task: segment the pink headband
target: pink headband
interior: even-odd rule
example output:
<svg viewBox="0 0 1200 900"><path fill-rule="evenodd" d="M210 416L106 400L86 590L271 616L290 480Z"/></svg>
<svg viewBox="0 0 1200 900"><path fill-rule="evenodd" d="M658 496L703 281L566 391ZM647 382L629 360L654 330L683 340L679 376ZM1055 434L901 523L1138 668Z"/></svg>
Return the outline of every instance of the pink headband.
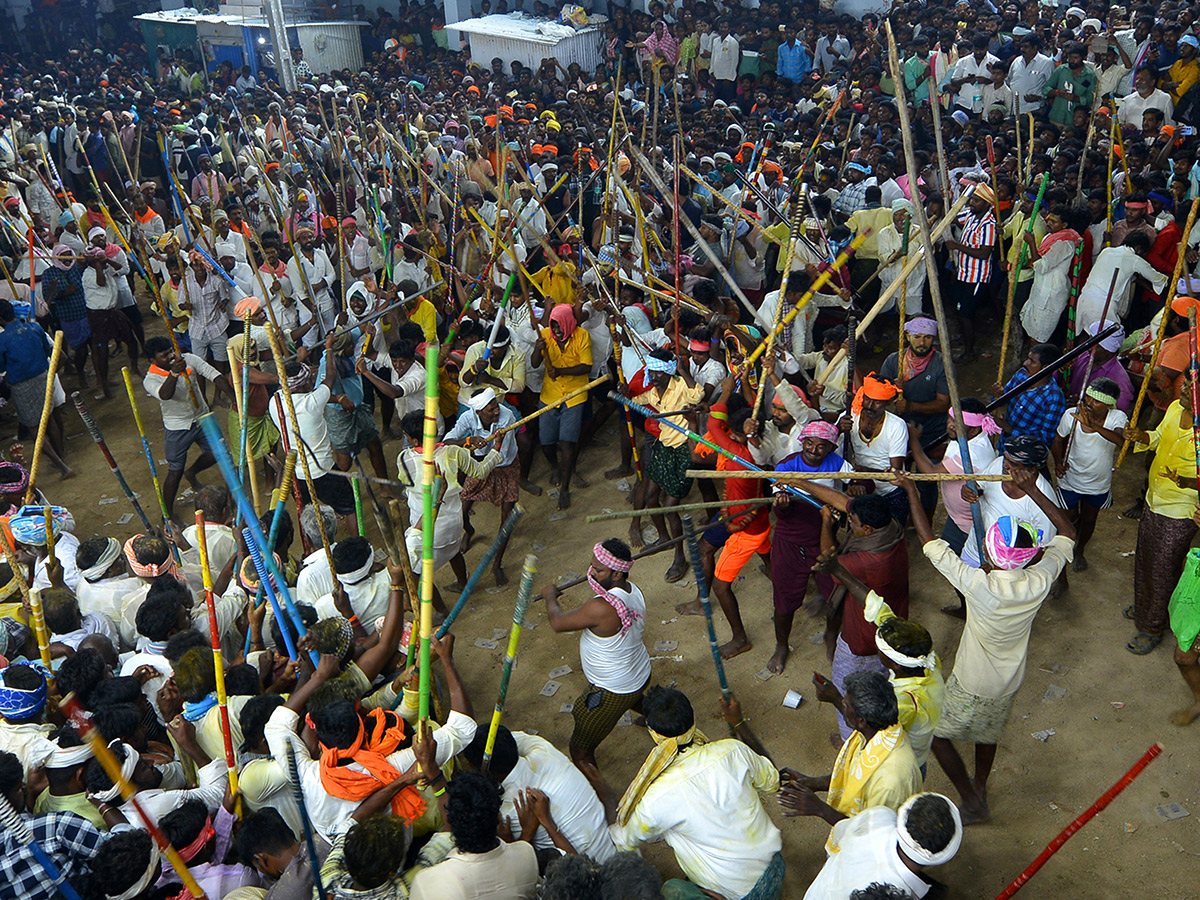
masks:
<svg viewBox="0 0 1200 900"><path fill-rule="evenodd" d="M624 573L628 573L632 567L632 561L623 560L612 554L604 548L602 543L598 542L593 546L593 554L597 560L599 562L608 569Z"/></svg>
<svg viewBox="0 0 1200 900"><path fill-rule="evenodd" d="M1022 568L1035 557L1041 548L1041 533L1035 531L1033 526L1016 520L1010 516L1003 516L988 529L985 536L985 547L989 558L1000 569L1010 570ZM1022 532L1028 533L1033 540L1034 547L1022 547L1014 546Z"/></svg>
<svg viewBox="0 0 1200 900"><path fill-rule="evenodd" d="M801 441L807 438L812 437L818 438L834 444L838 442L839 434L838 429L832 424L823 420L815 420L806 424L801 431L800 436Z"/></svg>
<svg viewBox="0 0 1200 900"><path fill-rule="evenodd" d="M1126 209L1137 209L1144 210L1149 209L1149 202L1140 202L1136 201L1134 202L1126 202L1124 205Z"/></svg>
<svg viewBox="0 0 1200 900"><path fill-rule="evenodd" d="M177 567L173 556L169 553L165 562L158 564L143 564L138 561L134 549L134 541L143 535L136 535L127 540L124 546L125 555L131 570L135 575L145 578L152 578L164 574L177 575Z"/></svg>
<svg viewBox="0 0 1200 900"><path fill-rule="evenodd" d="M711 349L711 345L707 342L694 339L690 339L688 346L689 350L702 353L707 352Z"/></svg>
<svg viewBox="0 0 1200 900"><path fill-rule="evenodd" d="M193 842L185 847L179 849L179 856L186 862L190 862L206 845L216 834L212 824L211 815L206 818L205 824Z"/></svg>
<svg viewBox="0 0 1200 900"><path fill-rule="evenodd" d="M963 411L962 414L964 424L969 427L976 428L982 428L984 434L991 436L1001 434L1002 430L992 417L985 413L972 413ZM951 416L956 415L952 409Z"/></svg>

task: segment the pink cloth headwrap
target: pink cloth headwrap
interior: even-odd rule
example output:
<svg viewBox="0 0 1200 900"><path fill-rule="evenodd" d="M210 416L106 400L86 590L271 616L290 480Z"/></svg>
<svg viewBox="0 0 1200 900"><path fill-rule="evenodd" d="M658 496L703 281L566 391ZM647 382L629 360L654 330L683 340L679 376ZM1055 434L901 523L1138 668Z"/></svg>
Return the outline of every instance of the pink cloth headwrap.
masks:
<svg viewBox="0 0 1200 900"><path fill-rule="evenodd" d="M973 413L964 411L962 414L964 423L966 426L974 428L982 428L984 434L991 436L1002 434L1002 430L992 417L985 413ZM951 410L950 415L955 417L955 411Z"/></svg>
<svg viewBox="0 0 1200 900"><path fill-rule="evenodd" d="M1035 526L1017 520L1010 516L1002 516L987 531L985 537L985 548L991 561L1000 569L1010 570L1022 568L1036 556L1040 549L1042 534ZM1022 532L1032 537L1033 546L1029 547L1014 546Z"/></svg>
<svg viewBox="0 0 1200 900"><path fill-rule="evenodd" d="M621 622L621 634L626 633L636 620L641 617L639 613L631 610L613 593L607 590L598 582L593 573L593 567L589 567L587 575L587 581L597 597L604 599L617 613ZM612 554L603 547L602 543L598 542L593 546L593 555L602 565L611 570L621 572L628 572L632 567L632 561L623 560Z"/></svg>
<svg viewBox="0 0 1200 900"><path fill-rule="evenodd" d="M801 431L800 436L801 441L810 437L815 437L827 441L836 445L839 437L839 432L836 426L823 420L818 419L810 422L805 425Z"/></svg>
<svg viewBox="0 0 1200 900"><path fill-rule="evenodd" d="M572 305L565 303L559 303L551 309L550 320L558 324L564 340L568 339L577 327L577 322Z"/></svg>

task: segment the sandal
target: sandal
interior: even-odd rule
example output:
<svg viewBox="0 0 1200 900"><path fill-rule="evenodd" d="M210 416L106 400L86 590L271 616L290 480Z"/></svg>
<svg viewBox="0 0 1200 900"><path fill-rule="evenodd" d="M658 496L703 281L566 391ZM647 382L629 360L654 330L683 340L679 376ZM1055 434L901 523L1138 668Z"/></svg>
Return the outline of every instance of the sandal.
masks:
<svg viewBox="0 0 1200 900"><path fill-rule="evenodd" d="M1123 616L1127 619L1131 621L1135 619L1134 608L1135 606L1131 605L1126 607L1123 611Z"/></svg>
<svg viewBox="0 0 1200 900"><path fill-rule="evenodd" d="M1162 635L1153 635L1143 632L1139 632L1126 646L1127 650L1136 655L1146 655L1150 653L1164 640Z"/></svg>

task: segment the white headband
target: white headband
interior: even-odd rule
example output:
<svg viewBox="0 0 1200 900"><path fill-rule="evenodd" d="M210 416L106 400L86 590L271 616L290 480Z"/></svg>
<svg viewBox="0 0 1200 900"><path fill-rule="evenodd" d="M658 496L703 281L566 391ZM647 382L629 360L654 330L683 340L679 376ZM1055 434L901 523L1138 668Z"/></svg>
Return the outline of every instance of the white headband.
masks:
<svg viewBox="0 0 1200 900"><path fill-rule="evenodd" d="M118 739L111 742L108 747L112 749L119 745L123 746L126 756L121 768L121 776L124 781L131 782L134 771L140 759L140 754L131 746L122 742ZM89 792L89 796L101 802L112 802L120 798L120 785L115 783L111 788L100 792ZM139 891L128 895L129 897L136 896ZM127 895L120 895L124 898Z"/></svg>
<svg viewBox="0 0 1200 900"><path fill-rule="evenodd" d="M897 813L897 839L905 855L921 866L938 866L950 861L956 854L961 844L963 833L963 827L958 809L954 803L943 795L928 792L917 794L909 798L900 808ZM937 797L944 801L949 808L955 827L954 833L947 845L939 852L933 854L916 842L907 829L907 818L914 804L923 797Z"/></svg>
<svg viewBox="0 0 1200 900"><path fill-rule="evenodd" d="M369 575L374 562L374 556L372 553L360 569L345 573L337 573L335 578L344 586L349 586L357 584L365 580Z"/></svg>
<svg viewBox="0 0 1200 900"><path fill-rule="evenodd" d="M937 657L936 652L932 650L924 657L911 657L901 653L890 645L880 634L876 629L875 636L875 643L880 653L898 665L905 668L913 668L932 669L937 666Z"/></svg>
<svg viewBox="0 0 1200 900"><path fill-rule="evenodd" d="M94 565L81 571L82 577L90 583L98 582L121 554L121 543L114 539L109 538L105 549Z"/></svg>
<svg viewBox="0 0 1200 900"><path fill-rule="evenodd" d="M161 854L157 845L151 842L151 850L149 864L146 870L132 886L118 894L106 894L108 900L132 900L143 892L150 884L157 872Z"/></svg>
<svg viewBox="0 0 1200 900"><path fill-rule="evenodd" d="M62 769L74 767L88 761L94 757L94 752L89 744L85 743L80 745L66 748L58 747L51 753L46 762L46 768Z"/></svg>

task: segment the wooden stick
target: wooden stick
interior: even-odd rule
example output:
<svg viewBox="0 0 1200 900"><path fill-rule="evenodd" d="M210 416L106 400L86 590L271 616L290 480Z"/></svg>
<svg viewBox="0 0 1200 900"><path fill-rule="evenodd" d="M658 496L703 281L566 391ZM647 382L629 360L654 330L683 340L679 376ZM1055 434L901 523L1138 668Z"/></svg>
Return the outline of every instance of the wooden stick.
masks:
<svg viewBox="0 0 1200 900"><path fill-rule="evenodd" d="M884 307L907 280L910 274L920 265L924 264L924 248L922 247L905 262L898 279L882 291L876 302L858 324L859 331L865 331L882 311ZM973 193L973 186L963 192L934 229L931 236L934 241L938 240L956 220L959 213ZM830 376L845 359L846 353L841 347L817 378L818 383L824 384ZM920 204L914 202L914 207Z"/></svg>
<svg viewBox="0 0 1200 900"><path fill-rule="evenodd" d="M941 103L940 90L936 73L936 59L930 54L930 90L932 125L934 131L936 151L943 196L949 195L952 190L948 172L948 167L941 126ZM915 204L919 192L917 183L919 171L909 160L907 164L910 178L910 188ZM949 58L944 56L945 50L939 49L939 57L946 58L949 71ZM949 347L948 343L943 345Z"/></svg>
<svg viewBox="0 0 1200 900"><path fill-rule="evenodd" d="M226 690L224 665L213 590L213 581L207 546L206 524L204 512L198 509L195 513L197 532L197 541L209 626L219 713L229 781L230 792L236 796L238 788L237 767L232 740ZM273 552L273 548L268 548L268 552Z"/></svg>
<svg viewBox="0 0 1200 900"><path fill-rule="evenodd" d="M1010 336L1013 325L1015 296L1019 283L1019 277L1029 249L1022 239L1022 244L1018 250L1016 263L1009 276L1009 284L1002 338L1001 351L999 356L997 381L1003 383L1005 366ZM1036 222L1049 180L1048 172L1043 177L1030 217L1025 224L1025 233L1032 233ZM1002 230L997 216L997 231Z"/></svg>
<svg viewBox="0 0 1200 900"><path fill-rule="evenodd" d="M709 502L700 502L669 507L623 510L610 513L591 515L586 518L586 522L590 524L605 521L633 518L639 518L643 516L676 514L682 512L718 509L734 506L742 507L769 504L774 501L774 497L758 497L735 501L722 500ZM749 473L753 475L767 475L772 473Z"/></svg>
<svg viewBox="0 0 1200 900"><path fill-rule="evenodd" d="M764 372L759 385L753 408L753 416L758 417L764 397L768 370L774 372L774 364L771 358L772 350L778 337L782 331L781 323L798 234L801 225L803 204L797 199L789 227L789 236L785 256L785 263L777 298L772 328L764 343Z"/></svg>
<svg viewBox="0 0 1200 900"><path fill-rule="evenodd" d="M886 480L889 474L885 471L819 472L739 471L722 471L707 469L687 469L687 477L710 480L722 480L730 478L767 479L783 482L797 481L844 480ZM905 473L911 481L944 482L977 480L983 482L1005 482L1013 480L1009 474L977 475L957 473ZM725 502L721 505L741 505L744 501Z"/></svg>
<svg viewBox="0 0 1200 900"><path fill-rule="evenodd" d="M160 510L165 523L169 517L158 473L157 466L152 449L148 440L138 404L131 376L128 367L123 367L122 372L136 425L141 439L144 453L147 459L154 489L160 506ZM179 549L172 543L173 550L177 554Z"/></svg>
<svg viewBox="0 0 1200 900"><path fill-rule="evenodd" d="M0 547L12 573L12 577L16 580L22 599L30 605L32 623L38 644L41 662L49 671L51 668L51 659L49 651L49 637L46 627L39 593L31 592L26 571L16 557L14 548L6 531L0 529Z"/></svg>
<svg viewBox="0 0 1200 900"><path fill-rule="evenodd" d="M947 317L943 305L937 268L934 258L934 245L924 204L914 203L914 216L923 248L930 292L941 344L944 349L943 356L952 409L954 414L963 470L966 475L973 476L973 469L952 356L949 352L951 340ZM913 139L905 89L894 33L889 19L886 23L889 62L896 85L896 97L906 162L910 174L917 172ZM979 558L985 559L983 546L984 526L980 504L976 501L971 506L973 523ZM974 486L975 482L969 479L968 484ZM935 111L935 124L939 120ZM940 129L937 133L940 141Z"/></svg>
<svg viewBox="0 0 1200 900"><path fill-rule="evenodd" d="M1129 420L1130 424L1136 427L1149 386L1152 374L1157 364L1171 313L1171 306L1174 301L1187 250L1187 243L1196 220L1200 204L1193 198L1189 211L1184 231L1181 236L1175 268L1164 300L1163 313L1151 358L1145 370L1146 375L1143 379ZM1119 468L1127 455L1131 440L1127 437L1124 441L1113 470Z"/></svg>
<svg viewBox="0 0 1200 900"><path fill-rule="evenodd" d="M529 553L525 559L510 631L509 640L496 703L493 712L488 731L481 765L482 771L486 773L489 768L506 700L507 689L516 660L518 644L532 592L533 584L536 573L537 556Z"/></svg>
<svg viewBox="0 0 1200 900"><path fill-rule="evenodd" d="M571 399L587 392L593 388L609 380L609 375L605 373L587 384L568 393L554 403L547 405L528 415L502 428L496 430L488 439L489 441L515 430L527 423L556 408Z"/></svg>
<svg viewBox="0 0 1200 900"><path fill-rule="evenodd" d="M61 330L56 333L46 376L43 408L38 428L30 470L29 484L26 490L24 504L31 504L35 491L35 486L50 416L53 410L53 392L56 373L61 357L65 333Z"/></svg>
<svg viewBox="0 0 1200 900"><path fill-rule="evenodd" d="M1123 776L1090 807L1055 837L1029 866L998 895L994 900L1007 900L1011 897L1079 830L1104 809L1165 749L1157 741Z"/></svg>
<svg viewBox="0 0 1200 900"><path fill-rule="evenodd" d="M433 605L435 558L434 549L435 509L434 503L435 455L439 394L439 387L437 363L439 348L435 342L427 346L425 366L426 373L422 470L422 565L420 591L419 719L425 722L429 717L431 681L431 638L433 634Z"/></svg>

